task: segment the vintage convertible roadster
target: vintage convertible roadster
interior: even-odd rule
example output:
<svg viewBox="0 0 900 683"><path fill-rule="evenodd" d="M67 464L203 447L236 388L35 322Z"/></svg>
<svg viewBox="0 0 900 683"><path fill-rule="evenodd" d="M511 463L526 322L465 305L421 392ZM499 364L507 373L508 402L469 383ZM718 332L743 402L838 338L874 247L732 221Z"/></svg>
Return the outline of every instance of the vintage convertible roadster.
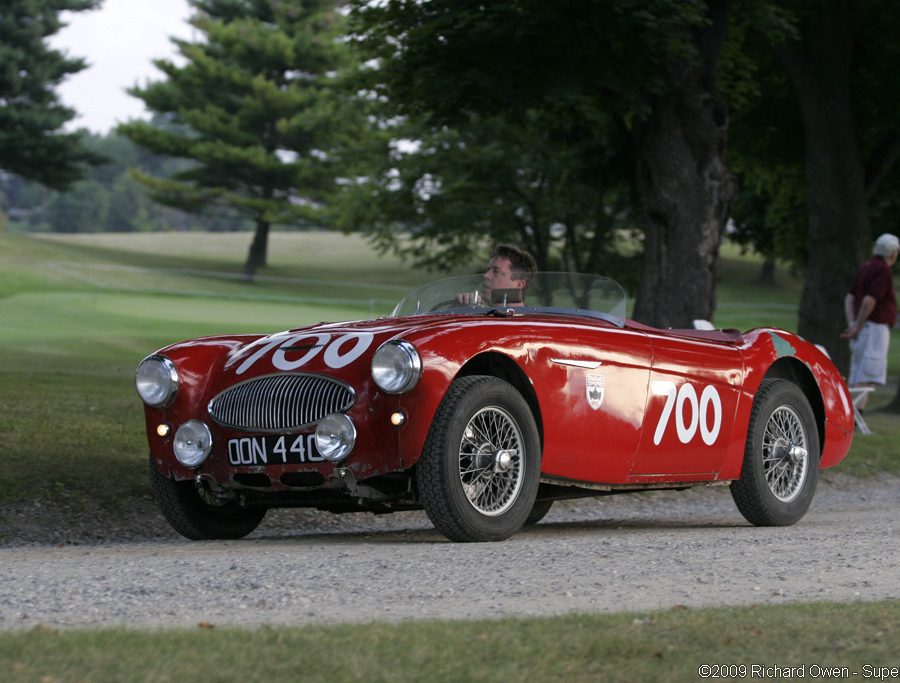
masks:
<svg viewBox="0 0 900 683"><path fill-rule="evenodd" d="M486 296L480 276L449 278L412 291L390 316L373 320L318 324L273 334L206 337L170 345L143 359L136 372L136 387L145 405L152 488L160 509L173 528L190 539L241 538L256 529L270 507L302 506L334 512L368 511L378 513L423 508L439 532L456 541L494 541L508 538L524 525L539 521L556 499L729 483L737 508L754 525L790 525L800 519L811 505L819 469L836 465L846 456L854 432L849 390L825 352L795 335L779 329L729 330L655 329L627 320L623 288L607 278L563 273L538 273L524 291L494 290Z"/></svg>

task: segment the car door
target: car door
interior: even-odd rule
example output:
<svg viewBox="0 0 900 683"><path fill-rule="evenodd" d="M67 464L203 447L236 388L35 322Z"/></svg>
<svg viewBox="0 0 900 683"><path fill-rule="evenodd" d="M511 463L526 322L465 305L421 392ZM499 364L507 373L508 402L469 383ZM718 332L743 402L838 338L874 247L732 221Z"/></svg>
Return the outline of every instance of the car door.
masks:
<svg viewBox="0 0 900 683"><path fill-rule="evenodd" d="M544 433L543 474L547 476L594 483L623 483L629 475L640 441L650 373L650 345L644 332L603 325L583 328L576 334L572 327L539 350L544 376L534 384L540 395Z"/></svg>
<svg viewBox="0 0 900 683"><path fill-rule="evenodd" d="M720 467L732 435L743 372L742 355L735 344L689 336L680 337L660 334L650 336L653 355L644 425L639 448L632 470L632 480L651 480L668 477L676 480L701 480L714 478Z"/></svg>

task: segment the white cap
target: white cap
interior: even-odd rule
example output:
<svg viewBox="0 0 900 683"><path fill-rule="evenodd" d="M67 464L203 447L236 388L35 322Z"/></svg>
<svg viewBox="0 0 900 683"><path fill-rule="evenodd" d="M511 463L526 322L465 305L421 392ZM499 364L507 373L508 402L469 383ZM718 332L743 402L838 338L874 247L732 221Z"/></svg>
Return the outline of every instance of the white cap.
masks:
<svg viewBox="0 0 900 683"><path fill-rule="evenodd" d="M877 238L874 244L873 251L873 255L888 256L895 252L900 251L900 239L895 235L888 233L884 233Z"/></svg>

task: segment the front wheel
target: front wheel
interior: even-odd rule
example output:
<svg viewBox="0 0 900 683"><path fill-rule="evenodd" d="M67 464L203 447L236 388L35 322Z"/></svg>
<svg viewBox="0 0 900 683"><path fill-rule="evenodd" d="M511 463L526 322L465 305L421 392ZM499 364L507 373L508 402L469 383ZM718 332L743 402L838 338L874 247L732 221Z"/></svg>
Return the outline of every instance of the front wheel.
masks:
<svg viewBox="0 0 900 683"><path fill-rule="evenodd" d="M526 526L536 525L538 523L543 519L550 510L553 504L553 500L540 500L535 502L525 522Z"/></svg>
<svg viewBox="0 0 900 683"><path fill-rule="evenodd" d="M731 484L732 496L740 512L752 524L760 526L785 526L793 524L803 517L811 504L816 489L820 449L819 436L814 415L806 397L794 383L780 379L765 379L761 384L753 403L741 476Z"/></svg>
<svg viewBox="0 0 900 683"><path fill-rule="evenodd" d="M150 481L154 498L164 517L175 530L183 536L192 540L236 539L243 538L257 528L265 516L266 509L248 509L243 507L235 500L227 501L217 500L192 481L176 481L164 476L157 471L151 459L150 466Z"/></svg>
<svg viewBox="0 0 900 683"><path fill-rule="evenodd" d="M450 386L437 412L416 470L417 486L426 512L437 529L452 541L498 541L508 538L522 527L535 504L540 472L540 439L530 408L518 391L505 381L489 376L471 376L457 379Z"/></svg>

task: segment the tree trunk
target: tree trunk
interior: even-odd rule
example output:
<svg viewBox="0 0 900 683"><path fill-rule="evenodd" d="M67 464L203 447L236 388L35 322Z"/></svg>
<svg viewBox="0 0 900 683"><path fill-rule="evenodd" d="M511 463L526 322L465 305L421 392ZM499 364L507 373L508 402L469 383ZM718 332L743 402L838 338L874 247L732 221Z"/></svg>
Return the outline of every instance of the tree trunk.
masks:
<svg viewBox="0 0 900 683"><path fill-rule="evenodd" d="M800 305L798 330L801 336L825 347L840 370L846 374L849 364L849 345L838 337L846 325L842 303L860 263L869 253L871 238L865 200L865 173L857 141L852 113L850 79L854 37L854 1L816 2L803 45L789 44L778 47L778 55L786 67L799 97L804 125L806 175L808 195L808 266Z"/></svg>
<svg viewBox="0 0 900 683"><path fill-rule="evenodd" d="M268 238L271 223L261 218L256 220L256 227L253 238L244 267L243 272L245 279L252 280L254 277L258 268L267 265Z"/></svg>
<svg viewBox="0 0 900 683"><path fill-rule="evenodd" d="M724 161L728 111L716 93L715 77L719 53L727 22L727 2L712 2L711 7L711 24L697 34L698 59L696 63L681 65L673 75L671 91L656 102L650 117L636 132L637 183L645 216L645 240L641 282L638 290L634 315L637 320L660 327L691 327L694 319L711 319L715 308L715 280L719 246L737 188L736 180Z"/></svg>

